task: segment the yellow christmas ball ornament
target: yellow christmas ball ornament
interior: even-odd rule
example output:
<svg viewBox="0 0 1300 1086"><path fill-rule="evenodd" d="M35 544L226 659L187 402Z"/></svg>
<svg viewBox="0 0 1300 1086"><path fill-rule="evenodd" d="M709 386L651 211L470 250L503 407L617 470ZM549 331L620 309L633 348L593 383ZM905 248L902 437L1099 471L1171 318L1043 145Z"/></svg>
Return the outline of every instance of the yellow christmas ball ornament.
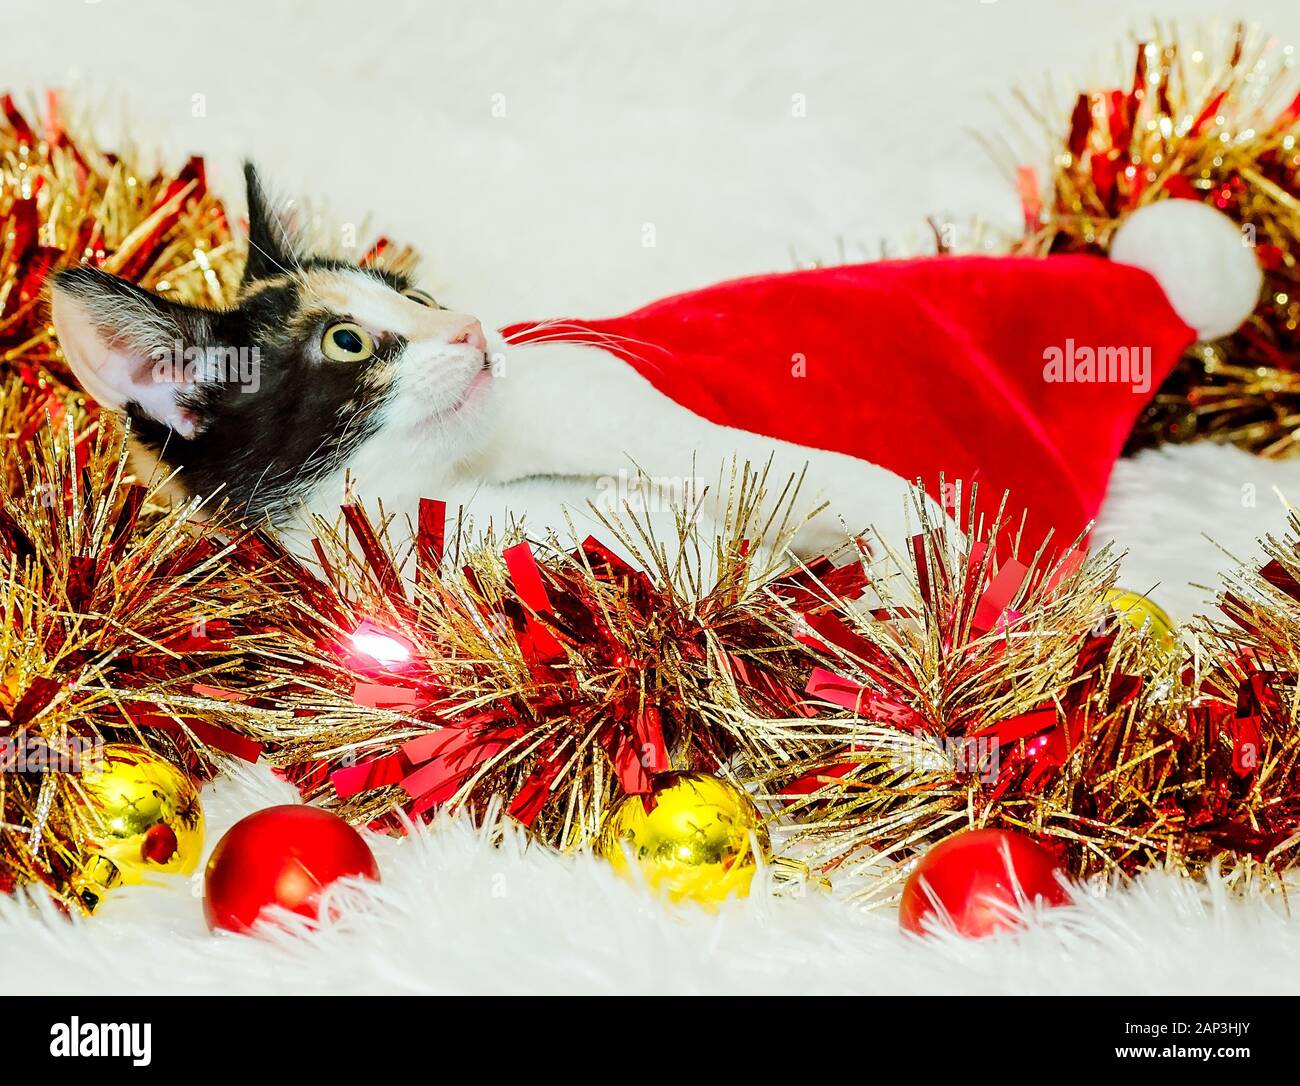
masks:
<svg viewBox="0 0 1300 1086"><path fill-rule="evenodd" d="M1136 629L1145 629L1147 634L1164 653L1173 653L1177 643L1174 623L1167 613L1145 595L1131 590L1112 588L1105 593L1105 600L1114 612Z"/></svg>
<svg viewBox="0 0 1300 1086"><path fill-rule="evenodd" d="M713 905L732 895L744 897L748 892L758 863L754 844L766 859L771 843L758 809L744 792L723 780L702 774L678 773L665 775L653 791L654 807L648 812L641 797L631 795L620 802L605 819L597 849L620 873L629 874L629 856L649 887L675 901L686 899Z"/></svg>
<svg viewBox="0 0 1300 1086"><path fill-rule="evenodd" d="M135 884L147 882L155 875L189 875L196 869L204 840L204 818L196 787L186 774L162 757L142 747L126 744L107 744L101 757L83 773L80 783L85 802L86 859L73 883L85 909L92 912L105 892L120 883Z"/></svg>

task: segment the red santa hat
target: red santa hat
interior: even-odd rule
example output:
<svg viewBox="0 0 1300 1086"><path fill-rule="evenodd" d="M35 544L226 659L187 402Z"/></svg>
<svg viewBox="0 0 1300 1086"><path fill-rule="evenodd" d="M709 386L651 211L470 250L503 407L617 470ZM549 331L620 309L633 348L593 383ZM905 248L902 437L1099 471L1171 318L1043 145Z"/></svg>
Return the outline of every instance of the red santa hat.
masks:
<svg viewBox="0 0 1300 1086"><path fill-rule="evenodd" d="M1013 509L1026 511L1024 543L1032 550L1050 532L1063 545L1085 529L1100 509L1112 468L1139 414L1192 342L1229 334L1254 310L1263 279L1253 251L1231 220L1199 201L1166 200L1133 212L1112 239L1111 256L943 257L822 268L746 278L671 297L616 318L565 322L566 340L601 346L633 367L662 393L713 422L867 460L921 483L942 503L938 477L978 484L981 510L991 513L1008 491ZM556 337L555 323L514 325L502 331L512 343Z"/></svg>

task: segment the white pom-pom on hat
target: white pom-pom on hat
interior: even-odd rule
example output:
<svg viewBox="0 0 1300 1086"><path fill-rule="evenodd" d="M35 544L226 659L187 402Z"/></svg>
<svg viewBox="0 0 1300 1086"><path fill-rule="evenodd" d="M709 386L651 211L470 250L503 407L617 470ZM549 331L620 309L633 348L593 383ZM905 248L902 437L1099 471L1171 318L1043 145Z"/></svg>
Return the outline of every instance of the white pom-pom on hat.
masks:
<svg viewBox="0 0 1300 1086"><path fill-rule="evenodd" d="M1158 281L1176 313L1203 341L1224 336L1236 330L1256 308L1264 278L1251 240L1230 218L1208 205L1194 200L1169 198L1131 212L1116 231L1110 249L1110 259L1146 270Z"/></svg>

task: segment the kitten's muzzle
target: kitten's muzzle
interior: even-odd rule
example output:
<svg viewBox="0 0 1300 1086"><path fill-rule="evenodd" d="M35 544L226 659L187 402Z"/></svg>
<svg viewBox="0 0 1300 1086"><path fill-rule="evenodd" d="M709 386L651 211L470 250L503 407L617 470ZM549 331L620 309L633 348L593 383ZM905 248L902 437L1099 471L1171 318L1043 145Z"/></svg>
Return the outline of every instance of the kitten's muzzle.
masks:
<svg viewBox="0 0 1300 1086"><path fill-rule="evenodd" d="M481 352L486 352L487 346L486 338L482 327L479 321L473 318L465 318L449 332L448 343L453 344L464 344Z"/></svg>

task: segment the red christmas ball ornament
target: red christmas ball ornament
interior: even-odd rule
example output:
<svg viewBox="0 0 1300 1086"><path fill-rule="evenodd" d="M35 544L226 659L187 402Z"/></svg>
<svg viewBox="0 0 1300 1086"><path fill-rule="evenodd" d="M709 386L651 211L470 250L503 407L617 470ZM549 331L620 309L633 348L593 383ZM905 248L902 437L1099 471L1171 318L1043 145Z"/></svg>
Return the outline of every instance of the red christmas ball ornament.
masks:
<svg viewBox="0 0 1300 1086"><path fill-rule="evenodd" d="M340 817L319 808L302 805L282 805L256 812L233 825L216 845L206 868L204 909L209 929L248 930L264 908L275 904L302 915L316 917L320 890L341 877L357 876L379 881L376 859L360 834Z"/></svg>
<svg viewBox="0 0 1300 1086"><path fill-rule="evenodd" d="M1069 903L1069 893L1061 881L1066 872L1052 853L1028 835L994 828L960 832L936 844L922 857L904 885L899 917L901 929L923 935L925 918L935 916L964 936L976 938L1015 926L1023 906L1039 899L1053 906Z"/></svg>

